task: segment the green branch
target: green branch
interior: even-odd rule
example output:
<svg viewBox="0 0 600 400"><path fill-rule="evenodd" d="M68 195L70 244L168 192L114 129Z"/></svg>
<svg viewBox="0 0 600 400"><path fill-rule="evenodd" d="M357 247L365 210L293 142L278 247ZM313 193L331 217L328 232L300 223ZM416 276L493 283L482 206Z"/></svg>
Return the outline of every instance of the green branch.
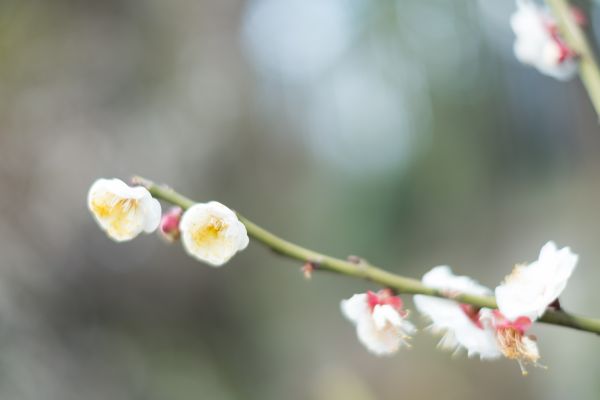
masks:
<svg viewBox="0 0 600 400"><path fill-rule="evenodd" d="M496 302L493 297L479 296L467 294L455 294L425 286L418 280L397 275L389 272L365 262L356 263L332 257L300 246L285 240L264 229L239 214L238 217L245 226L250 237L283 256L303 262L312 262L316 269L328 271L370 281L384 287L392 289L400 294L418 294L450 299L458 302L472 305L478 307L497 308ZM600 320L570 314L563 311L548 310L540 319L541 322L569 327L575 329L600 334ZM146 179L135 177L134 182L146 187L155 198L163 200L186 209L192 206L195 202L167 187L158 185Z"/></svg>
<svg viewBox="0 0 600 400"><path fill-rule="evenodd" d="M574 19L570 6L567 0L546 0L553 13L556 18L560 30L569 46L579 57L579 74L591 100L598 117L600 117L600 70L591 46L588 41L584 32Z"/></svg>

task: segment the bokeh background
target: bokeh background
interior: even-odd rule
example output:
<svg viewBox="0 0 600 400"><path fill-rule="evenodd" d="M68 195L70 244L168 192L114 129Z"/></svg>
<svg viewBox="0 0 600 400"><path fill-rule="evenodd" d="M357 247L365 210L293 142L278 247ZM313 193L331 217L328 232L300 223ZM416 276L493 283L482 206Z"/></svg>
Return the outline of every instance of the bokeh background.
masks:
<svg viewBox="0 0 600 400"><path fill-rule="evenodd" d="M13 400L128 399L507 399L597 399L600 395L600 339L589 334L548 326L535 327L546 370L535 369L524 379L514 361L483 362L436 351L437 337L419 334L410 349L390 358L375 358L358 343L353 327L340 314L338 301L373 285L322 273L305 282L297 263L279 258L255 242L222 269L209 268L186 256L179 245L168 245L152 234L122 245L111 242L97 227L85 207L87 188L96 178L141 175L167 183L199 201L217 199L285 238L336 256L358 255L398 273L418 277L435 265L447 264L493 288L517 262L534 260L542 244L551 239L580 253L580 264L561 300L566 309L599 316L600 133L596 118L580 82L559 83L517 63L512 54L513 35L507 22L515 4L491 0L137 0L0 0L0 398ZM423 328L427 324L415 313L412 318Z"/></svg>

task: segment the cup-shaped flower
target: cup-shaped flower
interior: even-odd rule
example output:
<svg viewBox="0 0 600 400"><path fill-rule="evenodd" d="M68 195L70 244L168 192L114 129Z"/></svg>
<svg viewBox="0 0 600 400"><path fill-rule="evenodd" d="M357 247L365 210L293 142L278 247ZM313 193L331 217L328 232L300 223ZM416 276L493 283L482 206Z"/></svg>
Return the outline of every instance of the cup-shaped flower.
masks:
<svg viewBox="0 0 600 400"><path fill-rule="evenodd" d="M554 242L548 242L542 248L537 260L528 265L517 265L511 274L507 276L504 282L495 289L496 300L500 311L507 319L513 321L519 317L526 317L533 321L540 317L551 303L557 299L564 289L578 261L578 256L572 252L568 246L558 250Z"/></svg>
<svg viewBox="0 0 600 400"><path fill-rule="evenodd" d="M197 203L184 212L179 225L183 245L188 254L215 267L223 265L237 252L247 248L249 240L245 226L239 220L233 211L219 202L213 201L207 203Z"/></svg>
<svg viewBox="0 0 600 400"><path fill-rule="evenodd" d="M356 329L359 340L369 351L377 355L390 355L395 353L403 346L409 346L407 340L410 334L416 332L415 326L406 319L408 315L407 311L402 310L402 301L400 297L392 295L391 291L385 289L375 293L370 291L366 293L356 294L350 298L341 302L341 310L345 317L356 325Z"/></svg>
<svg viewBox="0 0 600 400"><path fill-rule="evenodd" d="M470 305L462 304L450 300L421 295L415 295L414 300L416 308L423 314L431 320L430 330L435 333L444 334L439 344L440 348L457 352L464 348L470 358L479 355L480 359L495 359L501 356L494 330L488 325L483 325L479 319L479 310ZM454 276L449 266L436 266L422 277L422 281L426 286L454 293L461 293L477 295L489 295L492 291L466 276Z"/></svg>
<svg viewBox="0 0 600 400"><path fill-rule="evenodd" d="M544 8L529 0L517 0L517 11L511 16L510 23L516 37L514 48L515 55L520 62L533 66L542 73L560 80L567 80L573 77L577 71L577 58L575 53L571 50L560 36L557 25L552 15Z"/></svg>
<svg viewBox="0 0 600 400"><path fill-rule="evenodd" d="M147 189L143 187L131 187L122 181L116 179L97 179L89 189L87 202L89 208L97 222L110 238L118 242L130 240L142 232L151 233L157 228L161 217L161 207L159 202L153 198Z"/></svg>

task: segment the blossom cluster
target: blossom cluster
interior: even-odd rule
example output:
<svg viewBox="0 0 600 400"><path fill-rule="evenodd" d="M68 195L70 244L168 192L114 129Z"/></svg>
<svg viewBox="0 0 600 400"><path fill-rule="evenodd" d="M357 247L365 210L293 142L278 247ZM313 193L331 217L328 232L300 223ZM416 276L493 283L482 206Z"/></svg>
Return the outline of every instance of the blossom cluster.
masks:
<svg viewBox="0 0 600 400"><path fill-rule="evenodd" d="M567 247L559 249L552 241L542 247L538 259L528 265L518 265L494 291L499 309L478 308L451 300L457 294L491 295L493 291L468 277L454 275L449 266L437 266L425 274L422 279L423 284L448 294L448 298L440 298L422 295L414 295L414 303L418 311L431 321L429 330L442 336L438 347L455 353L464 349L469 357L477 356L483 360L494 360L503 356L517 361L524 375L528 365L539 366L540 356L535 336L528 334L534 322L544 314L548 307L556 303L577 263L578 257ZM417 331L408 320L408 312L402 309L403 302L400 297L393 295L388 289L377 293L369 292L355 295L340 304L344 315L355 324L359 341L371 352L377 355L391 355L404 345L408 345L408 335Z"/></svg>
<svg viewBox="0 0 600 400"><path fill-rule="evenodd" d="M161 215L161 205L146 188L140 186L132 187L118 179L98 179L91 187L88 193L88 207L99 225L111 239L119 242L131 240L142 232L151 233L160 228L160 232L166 240L173 241L180 238L184 248L189 255L212 266L218 267L230 260L233 255L247 247L249 240L245 226L239 220L235 212L219 202L198 203L188 208L185 212L180 208L174 208Z"/></svg>
<svg viewBox="0 0 600 400"><path fill-rule="evenodd" d="M546 7L541 6L531 0L517 0L517 9L510 19L510 25L516 37L514 45L514 52L516 57L520 62L534 67L540 72L559 80L565 81L570 79L577 73L578 56L574 50L570 48L560 33L556 20ZM572 11L575 21L580 25L584 25L586 21L585 16L575 7Z"/></svg>

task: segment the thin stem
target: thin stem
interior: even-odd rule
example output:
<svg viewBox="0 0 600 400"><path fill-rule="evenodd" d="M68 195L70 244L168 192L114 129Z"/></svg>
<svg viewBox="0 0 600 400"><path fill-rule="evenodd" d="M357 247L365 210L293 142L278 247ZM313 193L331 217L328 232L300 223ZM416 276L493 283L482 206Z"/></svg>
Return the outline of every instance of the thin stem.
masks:
<svg viewBox="0 0 600 400"><path fill-rule="evenodd" d="M250 237L283 256L304 262L310 262L314 264L317 270L324 270L369 281L403 294L418 294L450 299L458 302L472 305L477 307L498 308L494 297L472 295L468 294L451 294L447 292L425 286L418 280L394 274L363 261L356 263L332 257L300 246L279 237L238 214L238 218L245 226ZM569 327L575 329L600 334L600 320L570 314L560 310L554 310L548 309L540 319L541 322ZM191 207L195 202L167 187L158 185L148 180L137 177L133 180L146 187L154 197L171 203L185 209Z"/></svg>
<svg viewBox="0 0 600 400"><path fill-rule="evenodd" d="M546 0L557 20L560 30L571 49L580 57L579 62L579 72L582 82L586 89L597 114L600 118L600 70L591 46L588 41L585 34L574 18L569 4L567 0Z"/></svg>

